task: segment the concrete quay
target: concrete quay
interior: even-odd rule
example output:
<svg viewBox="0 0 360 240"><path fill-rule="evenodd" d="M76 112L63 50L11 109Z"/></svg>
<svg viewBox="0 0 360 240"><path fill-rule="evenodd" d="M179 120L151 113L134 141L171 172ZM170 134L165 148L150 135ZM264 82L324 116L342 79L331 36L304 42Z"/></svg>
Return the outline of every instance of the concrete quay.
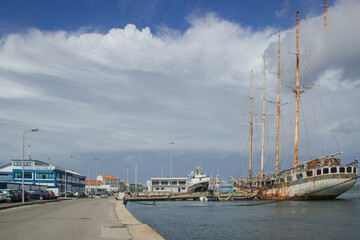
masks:
<svg viewBox="0 0 360 240"><path fill-rule="evenodd" d="M122 200L116 200L115 205L115 211L120 223L121 223L123 227L127 228L129 234L131 238L129 239L140 240L164 240L164 238L162 237L154 230L147 225L140 222L127 210Z"/></svg>

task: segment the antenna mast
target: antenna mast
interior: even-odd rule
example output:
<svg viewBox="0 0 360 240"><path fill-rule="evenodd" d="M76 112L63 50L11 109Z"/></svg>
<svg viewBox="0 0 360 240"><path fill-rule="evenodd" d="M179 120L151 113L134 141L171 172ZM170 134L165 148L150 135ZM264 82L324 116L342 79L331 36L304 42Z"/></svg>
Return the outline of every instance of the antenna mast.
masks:
<svg viewBox="0 0 360 240"><path fill-rule="evenodd" d="M300 92L299 73L299 55L300 57L299 50L299 12L297 12L296 17L297 21L296 36L296 49L297 47L296 54L296 110L295 129L295 135L294 164L294 168L296 168L298 164L298 146L299 126L299 104Z"/></svg>

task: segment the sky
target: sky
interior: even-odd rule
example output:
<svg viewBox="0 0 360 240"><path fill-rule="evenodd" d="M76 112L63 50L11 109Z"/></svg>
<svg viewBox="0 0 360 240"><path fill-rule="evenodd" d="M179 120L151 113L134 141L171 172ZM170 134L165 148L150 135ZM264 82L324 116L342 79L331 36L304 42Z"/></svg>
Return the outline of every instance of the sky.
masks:
<svg viewBox="0 0 360 240"><path fill-rule="evenodd" d="M37 127L39 131L25 133L25 155L63 168L66 160L68 167L94 179L96 174L111 174L125 181L128 173L130 182L135 182L135 164L138 170L138 182L145 183L148 178L166 176L184 177L201 165L205 173L215 177L218 171L222 178L248 176L248 167L251 69L254 71L254 112L260 113L265 59L266 99L276 100L277 77L278 55L278 35L280 35L281 100L290 103L282 106L280 168L292 167L293 156L294 94L284 84L295 84L295 43L296 11L300 11L300 72L301 84L314 86L301 95L300 143L300 162L343 150L342 163L350 163L359 156L360 111L358 107L360 83L360 34L355 25L359 22L360 2L355 0L328 0L327 29L324 29L324 3L320 0L291 1L287 0L193 1L61 0L0 0L0 150L0 166L22 157L23 133ZM269 172L274 171L274 159L275 107L266 101L266 160L265 169ZM261 125L255 128L254 170L259 171Z"/></svg>

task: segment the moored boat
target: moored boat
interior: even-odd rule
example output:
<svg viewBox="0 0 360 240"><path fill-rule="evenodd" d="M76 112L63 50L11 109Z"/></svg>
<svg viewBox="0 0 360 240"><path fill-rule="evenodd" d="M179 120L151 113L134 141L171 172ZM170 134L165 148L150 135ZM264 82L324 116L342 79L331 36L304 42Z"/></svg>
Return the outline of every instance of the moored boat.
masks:
<svg viewBox="0 0 360 240"><path fill-rule="evenodd" d="M358 177L358 162L357 160L347 165L341 165L339 158L334 157L343 153L341 152L331 154L298 164L299 153L298 155L299 143L299 103L300 95L304 90L311 87L304 86L300 86L299 71L299 13L297 13L296 44L297 48L296 53L296 86L293 86L293 91L295 95L296 106L295 125L294 167L290 169L279 171L279 117L280 113L279 88L278 89L277 112L277 135L276 158L276 166L275 173L267 174L263 173L263 154L261 161L261 172L254 177L252 175L252 129L253 125L252 116L252 108L251 112L250 132L251 136L250 151L249 177L244 179L235 180L234 184L238 192L251 193L255 194L260 199L269 200L267 199L284 200L292 199L296 200L333 199L347 191L354 186ZM263 98L263 138L264 140L265 115L265 94ZM265 66L264 69L264 87L263 92L265 93ZM278 87L279 85L280 70L278 66ZM280 45L279 47L279 59L280 57ZM280 44L280 35L279 37L279 46ZM253 98L251 93L251 102ZM265 145L263 141L262 147ZM263 147L262 152L265 152Z"/></svg>
<svg viewBox="0 0 360 240"><path fill-rule="evenodd" d="M201 173L202 169L201 167L197 167L197 171L195 175L194 171L189 174L189 182L187 188L187 192L204 192L208 191L209 186L211 179L204 174Z"/></svg>

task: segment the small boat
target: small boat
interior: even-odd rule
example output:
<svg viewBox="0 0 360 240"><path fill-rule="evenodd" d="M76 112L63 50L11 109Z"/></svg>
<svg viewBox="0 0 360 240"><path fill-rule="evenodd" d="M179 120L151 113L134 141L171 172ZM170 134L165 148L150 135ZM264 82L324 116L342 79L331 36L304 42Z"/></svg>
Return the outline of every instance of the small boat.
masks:
<svg viewBox="0 0 360 240"><path fill-rule="evenodd" d="M197 167L197 173L191 172L189 175L189 182L187 188L187 192L204 192L208 191L209 185L211 179L202 173L202 169L201 167Z"/></svg>

